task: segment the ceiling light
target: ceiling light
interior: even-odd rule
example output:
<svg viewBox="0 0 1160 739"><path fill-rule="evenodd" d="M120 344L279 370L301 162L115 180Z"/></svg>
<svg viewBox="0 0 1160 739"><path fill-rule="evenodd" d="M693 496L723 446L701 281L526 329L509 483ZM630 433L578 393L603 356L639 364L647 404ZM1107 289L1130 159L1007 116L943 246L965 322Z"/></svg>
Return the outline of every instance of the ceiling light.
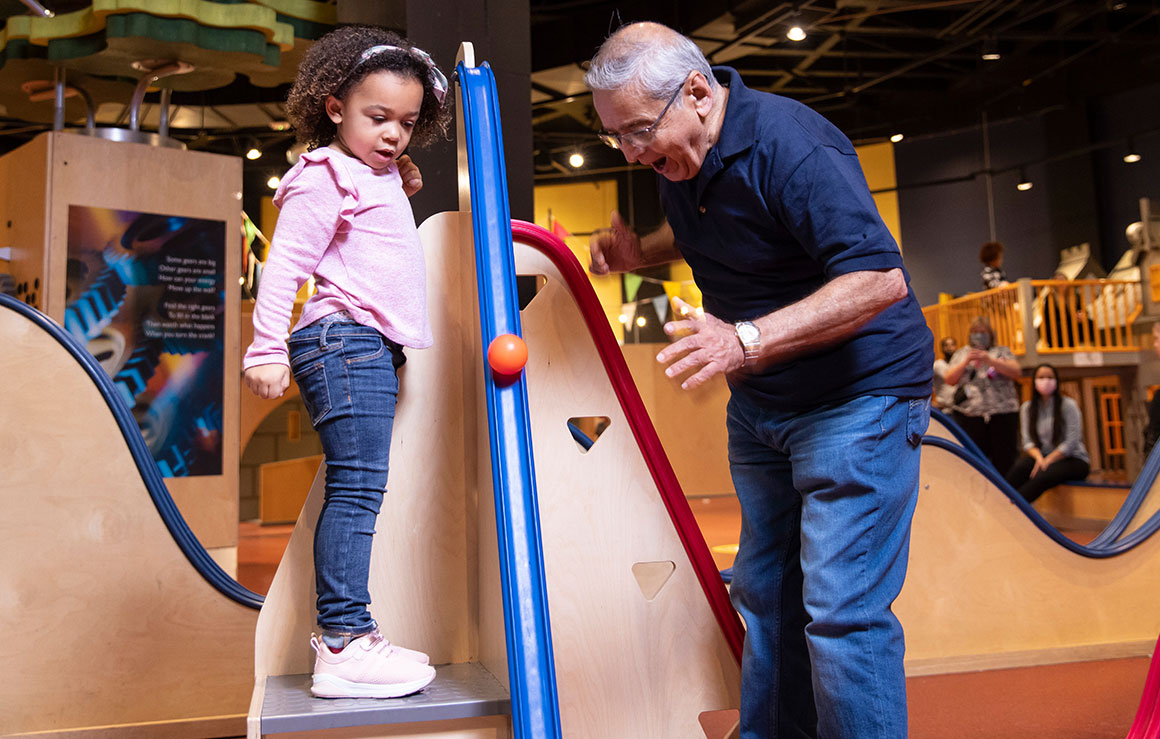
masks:
<svg viewBox="0 0 1160 739"><path fill-rule="evenodd" d="M21 0L22 3L32 11L45 18L54 18L55 14L53 11L46 8L40 3L35 0Z"/></svg>
<svg viewBox="0 0 1160 739"><path fill-rule="evenodd" d="M275 190L279 187L280 183L280 178L277 176L271 176L266 183L269 189Z"/></svg>
<svg viewBox="0 0 1160 739"><path fill-rule="evenodd" d="M890 136L890 141L894 143L898 143L904 139L904 134L900 133L896 133Z"/></svg>
<svg viewBox="0 0 1160 739"><path fill-rule="evenodd" d="M998 61L1001 57L995 36L988 36L983 39L981 54L982 60L989 61Z"/></svg>
<svg viewBox="0 0 1160 739"><path fill-rule="evenodd" d="M786 35L789 40L797 42L806 39L806 33L802 26L795 22L788 29Z"/></svg>
<svg viewBox="0 0 1160 739"><path fill-rule="evenodd" d="M257 160L262 156L262 152L259 148L255 147L251 147L246 151L245 155L246 159L251 160Z"/></svg>
<svg viewBox="0 0 1160 739"><path fill-rule="evenodd" d="M1127 152L1123 157L1123 162L1128 163L1138 163L1142 158L1135 146L1133 141L1129 140L1127 144Z"/></svg>
<svg viewBox="0 0 1160 739"><path fill-rule="evenodd" d="M1019 172L1019 180L1016 186L1018 191L1027 191L1033 188L1033 184L1026 176L1022 169Z"/></svg>
<svg viewBox="0 0 1160 739"><path fill-rule="evenodd" d="M574 168L580 168L584 163L584 157L579 153L577 152L570 155L569 160L569 164Z"/></svg>

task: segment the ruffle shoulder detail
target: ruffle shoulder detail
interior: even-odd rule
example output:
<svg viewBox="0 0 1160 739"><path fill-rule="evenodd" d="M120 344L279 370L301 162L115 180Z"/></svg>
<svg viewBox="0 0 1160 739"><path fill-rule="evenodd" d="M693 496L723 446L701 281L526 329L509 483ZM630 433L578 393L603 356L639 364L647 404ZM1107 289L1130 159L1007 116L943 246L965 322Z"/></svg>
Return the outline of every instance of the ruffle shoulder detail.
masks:
<svg viewBox="0 0 1160 739"><path fill-rule="evenodd" d="M311 175L305 175L307 168L314 169L321 166L329 169L330 177L343 196L338 215L340 220L337 232L348 232L352 225L354 213L359 201L358 192L349 168L350 164L347 157L329 147L321 147L304 153L296 164L282 179L273 199L273 204L280 209L284 200L292 189L317 186L317 180Z"/></svg>

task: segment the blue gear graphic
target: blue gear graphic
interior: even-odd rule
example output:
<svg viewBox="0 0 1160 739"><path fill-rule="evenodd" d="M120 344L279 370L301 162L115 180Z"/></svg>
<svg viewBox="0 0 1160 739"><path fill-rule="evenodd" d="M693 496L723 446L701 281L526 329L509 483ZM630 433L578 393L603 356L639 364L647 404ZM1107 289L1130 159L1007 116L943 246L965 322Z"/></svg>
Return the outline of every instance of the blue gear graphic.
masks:
<svg viewBox="0 0 1160 739"><path fill-rule="evenodd" d="M154 340L148 340L135 347L129 359L124 366L113 378L114 383L129 408L136 407L136 398L145 388L155 371L162 352L161 342Z"/></svg>
<svg viewBox="0 0 1160 739"><path fill-rule="evenodd" d="M101 272L89 288L72 304L66 308L64 325L66 330L80 341L86 343L97 336L108 325L125 300L126 292L126 285L114 269L106 269Z"/></svg>

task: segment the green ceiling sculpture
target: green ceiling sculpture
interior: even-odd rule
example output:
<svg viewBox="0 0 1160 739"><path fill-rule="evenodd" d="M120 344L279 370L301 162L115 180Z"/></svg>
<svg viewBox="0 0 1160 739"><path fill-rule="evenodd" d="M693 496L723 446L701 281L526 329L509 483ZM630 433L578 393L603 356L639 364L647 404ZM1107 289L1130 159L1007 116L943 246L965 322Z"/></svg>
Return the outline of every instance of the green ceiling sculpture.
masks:
<svg viewBox="0 0 1160 739"><path fill-rule="evenodd" d="M93 0L86 8L48 18L19 15L8 16L0 33L0 104L8 116L34 121L51 121L52 101L32 100L26 90L38 80L52 80L54 65L64 68L68 84L83 87L98 105L111 101L127 103L141 72L131 66L137 61L178 60L194 66L192 71L163 79L157 83L177 91L209 90L230 84L241 73L255 86L270 87L291 81L307 43L332 29L336 21L334 5L313 0L253 0L249 2L202 0ZM66 119L75 120L85 114L79 96L66 100Z"/></svg>

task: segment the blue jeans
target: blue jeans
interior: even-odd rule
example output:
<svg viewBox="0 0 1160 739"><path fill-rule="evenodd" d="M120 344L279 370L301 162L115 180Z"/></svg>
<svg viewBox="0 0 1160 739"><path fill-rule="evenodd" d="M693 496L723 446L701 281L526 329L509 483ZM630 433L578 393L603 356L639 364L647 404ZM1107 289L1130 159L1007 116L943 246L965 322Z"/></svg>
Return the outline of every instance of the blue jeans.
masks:
<svg viewBox="0 0 1160 739"><path fill-rule="evenodd" d="M890 607L902 588L907 566L911 519L918 495L920 443L929 421L929 400L868 396L802 413L773 412L735 391L727 408L730 469L743 512L740 545L733 569L731 600L746 623L741 689L741 739L804 737L863 739L898 739L907 735L903 631Z"/></svg>
<svg viewBox="0 0 1160 739"><path fill-rule="evenodd" d="M390 444L399 386L396 369L405 361L401 347L371 328L356 323L344 313L334 313L292 333L288 341L290 364L303 400L322 445L326 463L325 497L315 532L314 544L318 621L322 633L333 636L357 636L371 632L377 627L369 612L368 578L372 541L387 481Z"/></svg>

